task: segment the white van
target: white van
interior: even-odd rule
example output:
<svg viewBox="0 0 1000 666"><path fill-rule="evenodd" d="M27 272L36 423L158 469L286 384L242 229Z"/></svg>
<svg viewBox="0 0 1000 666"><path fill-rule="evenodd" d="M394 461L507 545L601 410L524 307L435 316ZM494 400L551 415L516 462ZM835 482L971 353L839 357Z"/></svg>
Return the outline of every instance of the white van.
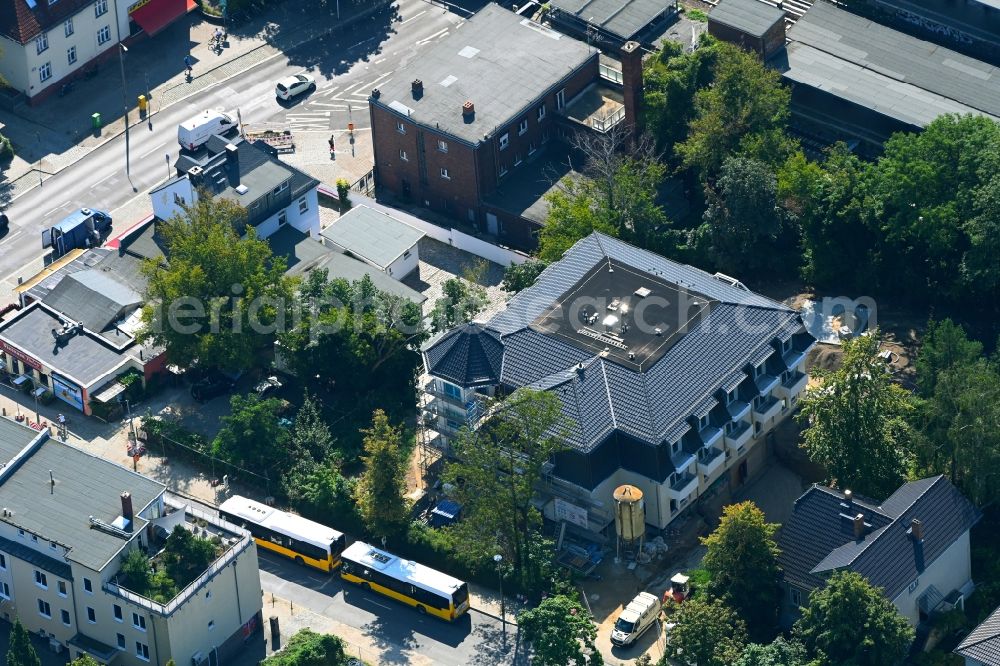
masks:
<svg viewBox="0 0 1000 666"><path fill-rule="evenodd" d="M211 136L227 132L235 126L234 119L229 115L216 111L207 110L202 113L189 119L178 126L178 141L183 149L193 150L207 142Z"/></svg>
<svg viewBox="0 0 1000 666"><path fill-rule="evenodd" d="M645 592L640 592L621 612L615 624L611 634L611 642L617 646L626 646L632 644L648 629L655 624L661 609L661 602L655 595Z"/></svg>

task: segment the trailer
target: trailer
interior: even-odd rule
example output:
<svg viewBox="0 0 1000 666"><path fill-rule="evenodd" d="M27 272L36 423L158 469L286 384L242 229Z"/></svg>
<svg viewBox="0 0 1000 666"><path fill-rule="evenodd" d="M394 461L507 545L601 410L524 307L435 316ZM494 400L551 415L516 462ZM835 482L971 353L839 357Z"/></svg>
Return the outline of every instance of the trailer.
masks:
<svg viewBox="0 0 1000 666"><path fill-rule="evenodd" d="M295 146L293 136L291 130L275 126L261 125L260 126L244 127L244 138L249 142L260 141L266 144L272 148L278 153L290 153L295 151Z"/></svg>
<svg viewBox="0 0 1000 666"><path fill-rule="evenodd" d="M111 230L112 224L112 218L108 212L87 208L82 208L68 216L55 225L42 231L42 249L52 247L52 259L56 259L73 249L94 247L99 245Z"/></svg>

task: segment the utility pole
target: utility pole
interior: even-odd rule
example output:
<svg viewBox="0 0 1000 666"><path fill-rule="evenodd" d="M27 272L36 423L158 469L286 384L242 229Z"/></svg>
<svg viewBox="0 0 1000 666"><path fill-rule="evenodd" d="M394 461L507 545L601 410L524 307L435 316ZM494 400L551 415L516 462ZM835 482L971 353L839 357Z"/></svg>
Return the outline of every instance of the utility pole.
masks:
<svg viewBox="0 0 1000 666"><path fill-rule="evenodd" d="M126 169L126 174L130 177L130 143L129 130L128 107L128 96L125 73L124 62L124 54L128 52L127 48L122 42L120 25L121 21L118 6L118 1L114 0L116 32L120 65L120 70L122 86L125 129Z"/></svg>

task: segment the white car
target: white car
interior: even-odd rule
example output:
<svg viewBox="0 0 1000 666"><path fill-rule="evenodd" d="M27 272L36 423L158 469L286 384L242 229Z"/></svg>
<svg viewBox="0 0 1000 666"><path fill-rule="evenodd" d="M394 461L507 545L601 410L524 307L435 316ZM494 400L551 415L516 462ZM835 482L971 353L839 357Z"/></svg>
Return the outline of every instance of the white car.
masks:
<svg viewBox="0 0 1000 666"><path fill-rule="evenodd" d="M298 74L286 77L277 82L275 90L276 97L281 100L289 100L315 87L315 80L313 76L303 73Z"/></svg>

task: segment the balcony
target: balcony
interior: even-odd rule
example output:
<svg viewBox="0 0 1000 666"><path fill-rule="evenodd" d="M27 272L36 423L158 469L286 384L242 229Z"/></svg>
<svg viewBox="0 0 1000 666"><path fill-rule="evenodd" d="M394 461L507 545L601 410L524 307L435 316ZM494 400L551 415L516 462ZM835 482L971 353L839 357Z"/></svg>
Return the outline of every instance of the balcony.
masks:
<svg viewBox="0 0 1000 666"><path fill-rule="evenodd" d="M687 499L689 495L694 492L697 487L698 480L698 476L690 472L686 472L678 474L676 479L669 489L669 494L671 498L679 502Z"/></svg>
<svg viewBox="0 0 1000 666"><path fill-rule="evenodd" d="M580 125L588 127L600 133L606 133L623 120L625 112L623 98L620 92L599 84L591 84L566 105L564 113L568 119Z"/></svg>
<svg viewBox="0 0 1000 666"><path fill-rule="evenodd" d="M769 422L781 412L782 402L776 397L769 395L760 405L754 408L753 413L755 423L760 423L762 427L766 428Z"/></svg>
<svg viewBox="0 0 1000 666"><path fill-rule="evenodd" d="M727 405L727 410L732 420L739 421L748 416L750 411L750 403L739 400L735 400Z"/></svg>
<svg viewBox="0 0 1000 666"><path fill-rule="evenodd" d="M781 383L775 390L775 395L780 398L790 399L791 397L796 396L806 389L808 381L808 377L805 373L799 372L795 372L790 374L787 380Z"/></svg>
<svg viewBox="0 0 1000 666"><path fill-rule="evenodd" d="M726 445L734 455L739 455L741 448L747 444L752 436L752 427L750 423L746 421L739 421L734 428L725 434L725 441Z"/></svg>
<svg viewBox="0 0 1000 666"><path fill-rule="evenodd" d="M192 532L196 538L209 539L216 547L216 559L190 581L178 581L186 584L178 591L171 589L172 598L158 601L125 587L126 581L118 576L103 585L102 590L163 617L169 617L197 594L214 578L224 571L228 565L233 564L254 542L248 532L213 515L167 499L167 513L153 523L165 528L182 526ZM157 563L164 551L157 551L150 558L150 567L163 566Z"/></svg>
<svg viewBox="0 0 1000 666"><path fill-rule="evenodd" d="M711 447L720 441L723 436L723 432L720 428L710 425L700 430L698 434L701 440L703 447L707 448Z"/></svg>
<svg viewBox="0 0 1000 666"><path fill-rule="evenodd" d="M719 448L715 447L711 447L703 450L699 455L698 460L699 470L702 475L710 479L716 472L722 468L725 462L725 457L724 452Z"/></svg>
<svg viewBox="0 0 1000 666"><path fill-rule="evenodd" d="M760 395L768 395L779 385L779 378L776 376L768 374L763 374L756 377L754 381Z"/></svg>

